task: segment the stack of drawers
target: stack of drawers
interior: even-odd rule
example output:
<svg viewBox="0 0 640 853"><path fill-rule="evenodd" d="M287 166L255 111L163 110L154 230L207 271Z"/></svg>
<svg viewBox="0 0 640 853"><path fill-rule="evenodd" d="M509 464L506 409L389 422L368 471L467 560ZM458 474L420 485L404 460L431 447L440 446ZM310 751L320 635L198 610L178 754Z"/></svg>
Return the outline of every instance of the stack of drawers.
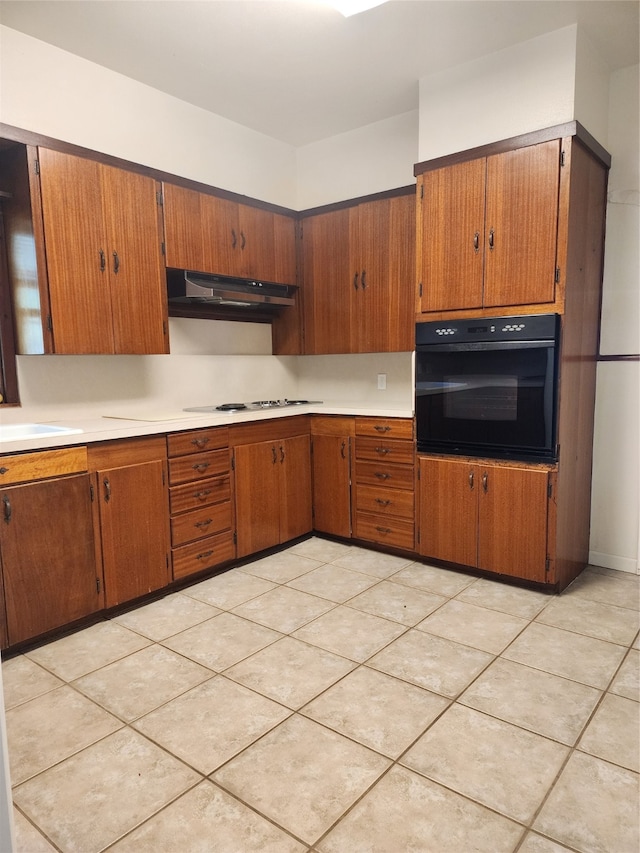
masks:
<svg viewBox="0 0 640 853"><path fill-rule="evenodd" d="M167 436L169 467L172 560L174 580L196 573L233 559L235 554L230 478L229 431L225 426L171 434Z"/></svg>
<svg viewBox="0 0 640 853"><path fill-rule="evenodd" d="M413 421L408 419L357 417L355 421L355 465L354 496L355 518L354 529L356 538L413 551L415 546L414 461Z"/></svg>

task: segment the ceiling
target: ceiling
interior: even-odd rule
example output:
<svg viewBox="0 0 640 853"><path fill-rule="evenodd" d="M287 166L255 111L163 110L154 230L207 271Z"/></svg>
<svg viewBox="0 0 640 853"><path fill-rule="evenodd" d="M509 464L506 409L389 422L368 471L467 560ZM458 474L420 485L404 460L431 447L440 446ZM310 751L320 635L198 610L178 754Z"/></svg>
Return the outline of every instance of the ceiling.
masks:
<svg viewBox="0 0 640 853"><path fill-rule="evenodd" d="M0 0L0 23L20 31L293 146L300 146L418 108L418 79L576 22L612 69L639 63L639 3L614 0L395 0L348 18L318 0L67 0Z"/></svg>

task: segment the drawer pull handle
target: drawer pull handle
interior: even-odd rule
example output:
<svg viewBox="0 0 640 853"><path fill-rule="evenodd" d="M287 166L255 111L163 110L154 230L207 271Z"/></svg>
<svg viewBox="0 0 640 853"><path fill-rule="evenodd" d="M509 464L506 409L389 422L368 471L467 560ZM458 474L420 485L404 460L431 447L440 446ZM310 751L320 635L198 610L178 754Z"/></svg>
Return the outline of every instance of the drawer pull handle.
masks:
<svg viewBox="0 0 640 853"><path fill-rule="evenodd" d="M389 432L391 429L391 427L387 425L383 426L384 425L376 425L375 424L374 429L379 432Z"/></svg>
<svg viewBox="0 0 640 853"><path fill-rule="evenodd" d="M208 444L209 440L209 438L194 438L191 443L199 448L203 448Z"/></svg>
<svg viewBox="0 0 640 853"><path fill-rule="evenodd" d="M194 493L194 498L199 499L203 499L210 495L212 490L211 489L207 489Z"/></svg>
<svg viewBox="0 0 640 853"><path fill-rule="evenodd" d="M393 531L389 528L384 527L380 526L377 526L376 529L379 533L385 534L389 534Z"/></svg>
<svg viewBox="0 0 640 853"><path fill-rule="evenodd" d="M194 470L195 470L201 473L206 470L209 466L210 463L206 462L200 462L202 463L197 463L192 466Z"/></svg>
<svg viewBox="0 0 640 853"><path fill-rule="evenodd" d="M375 502L382 506L388 506L391 504L391 500L385 499L377 498L376 497Z"/></svg>
<svg viewBox="0 0 640 853"><path fill-rule="evenodd" d="M9 469L3 466L4 467L0 467L0 475L3 475L9 471Z"/></svg>
<svg viewBox="0 0 640 853"><path fill-rule="evenodd" d="M199 522L194 523L194 526L198 528L202 528L207 526L212 523L212 519L208 518Z"/></svg>
<svg viewBox="0 0 640 853"><path fill-rule="evenodd" d="M391 475L387 473L381 472L375 472L375 476L379 479L383 480L387 480L390 479Z"/></svg>
<svg viewBox="0 0 640 853"><path fill-rule="evenodd" d="M388 448L380 447L376 447L375 450L380 454L385 455L390 453L392 449Z"/></svg>
<svg viewBox="0 0 640 853"><path fill-rule="evenodd" d="M3 498L4 510L4 520L7 524L11 521L12 511L11 503L9 497L5 495Z"/></svg>
<svg viewBox="0 0 640 853"><path fill-rule="evenodd" d="M213 549L208 550L197 555L196 559L201 560L205 559L209 557L214 553Z"/></svg>

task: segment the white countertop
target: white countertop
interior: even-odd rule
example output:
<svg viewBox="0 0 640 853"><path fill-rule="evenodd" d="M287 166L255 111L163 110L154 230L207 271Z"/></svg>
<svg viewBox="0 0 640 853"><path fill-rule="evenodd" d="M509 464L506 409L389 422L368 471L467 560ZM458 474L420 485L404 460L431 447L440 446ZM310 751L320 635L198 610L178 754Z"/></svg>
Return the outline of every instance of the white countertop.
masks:
<svg viewBox="0 0 640 853"><path fill-rule="evenodd" d="M134 437L154 435L212 426L220 426L306 414L412 418L414 413L409 409L335 404L327 402L314 404L227 413L195 413L167 408L113 411L101 416L79 414L75 418L50 420L29 417L28 411L12 410L10 423L44 423L81 430L73 434L54 435L0 442L0 455L32 450L37 450Z"/></svg>

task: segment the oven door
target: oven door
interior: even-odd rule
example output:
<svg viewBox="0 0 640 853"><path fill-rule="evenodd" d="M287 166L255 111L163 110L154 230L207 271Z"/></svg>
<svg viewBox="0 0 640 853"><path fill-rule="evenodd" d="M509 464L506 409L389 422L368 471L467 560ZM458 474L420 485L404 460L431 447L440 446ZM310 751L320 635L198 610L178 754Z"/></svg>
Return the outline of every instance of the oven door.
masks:
<svg viewBox="0 0 640 853"><path fill-rule="evenodd" d="M556 362L554 341L508 341L425 345L416 349L416 391L415 402L417 445L419 451L538 461L556 461Z"/></svg>

